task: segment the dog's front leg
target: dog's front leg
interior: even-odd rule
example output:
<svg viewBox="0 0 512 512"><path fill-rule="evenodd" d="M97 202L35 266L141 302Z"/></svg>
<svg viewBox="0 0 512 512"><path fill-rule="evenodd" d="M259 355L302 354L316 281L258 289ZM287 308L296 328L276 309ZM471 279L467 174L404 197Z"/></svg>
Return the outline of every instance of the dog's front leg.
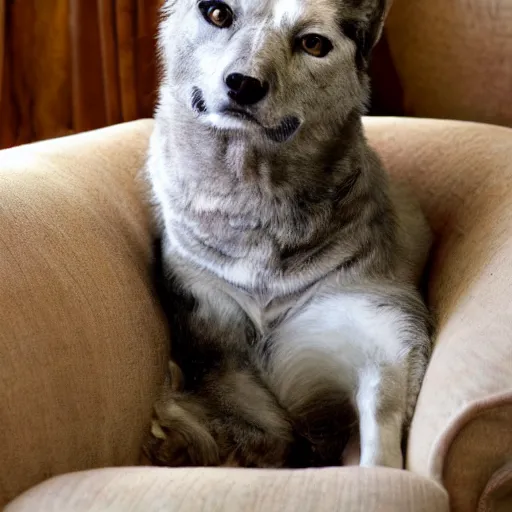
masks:
<svg viewBox="0 0 512 512"><path fill-rule="evenodd" d="M359 415L360 465L365 467L384 466L394 468L402 468L403 460L401 444L406 408L406 383L404 377L407 372L384 366L372 365L361 369L358 378L358 387L356 397L356 402Z"/></svg>
<svg viewBox="0 0 512 512"><path fill-rule="evenodd" d="M426 366L428 349L430 345L427 311L416 293L407 288L369 286L347 289L342 291L329 289L293 313L276 328L265 347L265 368L263 372L270 388L295 420L297 431L313 444L316 452L321 448L318 464L331 464L333 455L340 462L354 459L354 443L350 441L346 447L343 440L349 428L353 437L354 423L350 408L356 409L361 449L360 462L361 466L382 466L401 468L404 463L401 448L404 430L410 420Z"/></svg>

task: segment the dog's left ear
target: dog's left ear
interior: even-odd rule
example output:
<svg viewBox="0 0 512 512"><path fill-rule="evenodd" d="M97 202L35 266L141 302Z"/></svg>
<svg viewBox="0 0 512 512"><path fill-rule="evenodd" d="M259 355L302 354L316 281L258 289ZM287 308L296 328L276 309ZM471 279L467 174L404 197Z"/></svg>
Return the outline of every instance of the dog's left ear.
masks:
<svg viewBox="0 0 512 512"><path fill-rule="evenodd" d="M383 31L385 21L393 0L367 0L370 5L369 26L370 30L369 45L371 45L370 52L377 43L379 41Z"/></svg>
<svg viewBox="0 0 512 512"><path fill-rule="evenodd" d="M393 0L344 0L344 3L351 13L348 18L342 21L342 29L346 36L350 37L356 44L357 48L356 61L359 68L366 68L373 49L381 37L385 21Z"/></svg>

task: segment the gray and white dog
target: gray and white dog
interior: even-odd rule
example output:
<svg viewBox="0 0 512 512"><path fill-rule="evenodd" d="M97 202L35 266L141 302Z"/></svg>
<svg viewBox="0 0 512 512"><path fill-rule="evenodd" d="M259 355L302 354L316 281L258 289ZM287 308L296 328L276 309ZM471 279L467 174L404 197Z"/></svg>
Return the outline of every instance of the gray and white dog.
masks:
<svg viewBox="0 0 512 512"><path fill-rule="evenodd" d="M274 467L342 464L349 439L360 438L360 465L402 467L401 439L412 415L430 352L429 316L416 287L430 246L429 228L412 197L389 182L380 162L365 140L361 119L369 94L367 67L370 53L380 35L387 5L385 0L167 0L159 35L159 45L164 69L147 167L160 218L165 294L171 319L172 350L169 378L157 404L147 451L154 462L165 465L227 465Z"/></svg>

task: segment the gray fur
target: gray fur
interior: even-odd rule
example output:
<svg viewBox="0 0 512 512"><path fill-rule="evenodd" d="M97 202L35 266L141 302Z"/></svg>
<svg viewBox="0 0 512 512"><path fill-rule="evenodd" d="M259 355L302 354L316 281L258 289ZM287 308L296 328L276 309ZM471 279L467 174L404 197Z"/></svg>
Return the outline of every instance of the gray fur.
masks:
<svg viewBox="0 0 512 512"><path fill-rule="evenodd" d="M359 420L363 464L398 466L403 462L399 452L402 429L409 423L430 352L428 314L416 288L429 248L430 234L421 212L409 193L390 183L377 155L368 147L360 121L369 93L366 69L371 49L380 35L386 4L381 0L228 0L236 19L230 28L218 28L205 21L196 0L168 0L158 39L164 71L147 169L156 201L162 233L162 256L171 317L173 370L157 406L148 454L160 464L271 466L341 463L345 443ZM242 106L253 122L224 112L234 104L227 96L224 80L229 73L242 73L269 84L269 94L255 105ZM297 49L297 38L312 32L328 38L334 49L322 59Z"/></svg>

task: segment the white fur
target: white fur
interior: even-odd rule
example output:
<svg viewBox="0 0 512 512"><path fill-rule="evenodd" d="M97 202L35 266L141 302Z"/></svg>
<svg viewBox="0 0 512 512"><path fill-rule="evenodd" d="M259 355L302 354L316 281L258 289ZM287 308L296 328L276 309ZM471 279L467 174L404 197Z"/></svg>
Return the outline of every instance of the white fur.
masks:
<svg viewBox="0 0 512 512"><path fill-rule="evenodd" d="M276 27L281 27L284 25L292 26L300 20L304 12L304 3L300 0L278 0L273 7L273 22Z"/></svg>
<svg viewBox="0 0 512 512"><path fill-rule="evenodd" d="M347 292L317 300L281 326L274 337L276 348L273 358L270 384L285 407L292 411L301 407L303 397L310 396L314 387L336 388L345 392L356 407L360 418L361 465L368 466L383 465L397 468L402 466L401 445L401 429L405 419L407 399L408 354L405 343L396 335L404 326L404 314L392 308L377 309L370 295L358 291L353 293Z"/></svg>
<svg viewBox="0 0 512 512"><path fill-rule="evenodd" d="M360 465L368 467L383 466L398 468L402 468L401 438L406 410L406 372L398 370L399 366L395 366L391 372L387 371L378 365L369 363L359 371L357 387L356 402L359 415L360 444L361 446ZM385 399L385 408L383 405Z"/></svg>
<svg viewBox="0 0 512 512"><path fill-rule="evenodd" d="M222 130L238 130L247 129L248 125L247 121L226 115L215 113L211 113L206 117L206 121L212 126Z"/></svg>

